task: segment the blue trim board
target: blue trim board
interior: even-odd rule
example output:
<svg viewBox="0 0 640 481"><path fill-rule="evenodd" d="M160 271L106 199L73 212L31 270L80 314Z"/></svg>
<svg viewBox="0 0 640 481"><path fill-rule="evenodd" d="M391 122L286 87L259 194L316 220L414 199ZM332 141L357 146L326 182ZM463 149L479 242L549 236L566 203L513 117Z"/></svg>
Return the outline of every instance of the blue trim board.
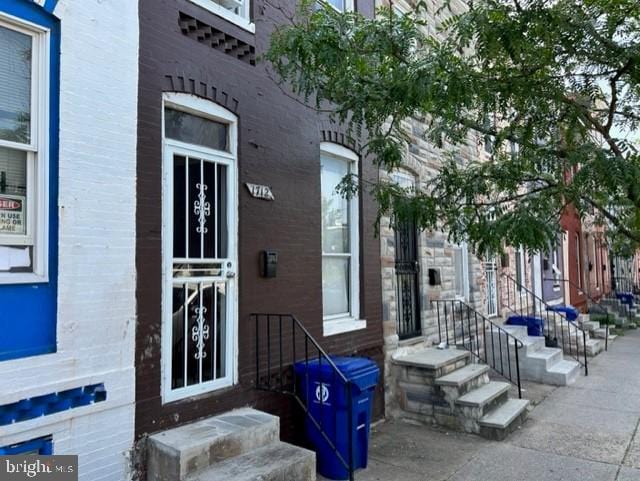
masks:
<svg viewBox="0 0 640 481"><path fill-rule="evenodd" d="M43 8L31 0L1 0L0 5L0 12L50 29L50 104L49 108L50 118L49 130L50 134L49 149L49 253L49 282L23 285L0 285L0 361L54 352L56 351L57 282L58 276L58 219L57 215L58 183L59 127L60 22L51 14L58 0L47 0Z"/></svg>
<svg viewBox="0 0 640 481"><path fill-rule="evenodd" d="M24 442L2 447L0 447L0 455L12 455L29 454L27 453L42 455L53 455L53 444L52 439L49 435L48 437L39 438Z"/></svg>
<svg viewBox="0 0 640 481"><path fill-rule="evenodd" d="M107 397L107 394L103 383L84 386L48 394L25 399L13 403L0 406L0 426L7 425L57 413L71 409L105 401Z"/></svg>
<svg viewBox="0 0 640 481"><path fill-rule="evenodd" d="M52 14L58 2L58 0L46 0L44 5L44 9L48 12Z"/></svg>

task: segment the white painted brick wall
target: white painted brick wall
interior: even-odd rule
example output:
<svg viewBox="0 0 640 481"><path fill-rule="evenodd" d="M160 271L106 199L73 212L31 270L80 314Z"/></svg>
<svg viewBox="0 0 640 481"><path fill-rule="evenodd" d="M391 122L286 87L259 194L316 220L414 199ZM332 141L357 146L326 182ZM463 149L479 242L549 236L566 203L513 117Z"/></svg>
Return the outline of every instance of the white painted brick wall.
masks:
<svg viewBox="0 0 640 481"><path fill-rule="evenodd" d="M0 446L53 434L55 454L80 454L80 479L88 481L110 480L121 481L129 477L127 456L133 441L134 429L135 229L135 171L137 119L138 23L137 2L129 0L60 0L55 12L62 26L61 67L59 201L59 287L57 333L58 353L0 363L0 405L24 398L88 384L104 382L107 392L106 402L0 428Z"/></svg>

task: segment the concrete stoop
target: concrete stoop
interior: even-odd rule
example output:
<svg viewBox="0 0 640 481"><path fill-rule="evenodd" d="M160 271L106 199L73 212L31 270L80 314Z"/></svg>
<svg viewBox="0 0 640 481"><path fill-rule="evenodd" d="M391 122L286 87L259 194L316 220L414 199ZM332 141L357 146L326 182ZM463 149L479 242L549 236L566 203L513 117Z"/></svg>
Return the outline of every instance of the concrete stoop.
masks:
<svg viewBox="0 0 640 481"><path fill-rule="evenodd" d="M630 317L634 318L638 316L638 306L636 303L632 308L628 304L622 303L620 299L609 297L601 299L600 303L605 306L606 306L610 313L615 316L615 323L621 327L626 323Z"/></svg>
<svg viewBox="0 0 640 481"><path fill-rule="evenodd" d="M147 481L316 481L316 453L279 441L279 418L250 408L243 408L149 436L147 458Z"/></svg>
<svg viewBox="0 0 640 481"><path fill-rule="evenodd" d="M452 348L448 349L427 348L414 354L394 357L392 361L393 378L397 384L398 402L398 411L389 413L393 416L433 424L480 435L490 439L501 440L523 423L528 413L529 400L509 399L510 383L489 380L489 366L482 364L471 364L469 351Z"/></svg>
<svg viewBox="0 0 640 481"><path fill-rule="evenodd" d="M593 338L599 339L604 341L607 336L607 332L606 325L602 325L597 321L592 321L589 314L581 314L578 322L581 325L582 329L586 330L590 335ZM608 341L609 343L613 341L618 337L614 332L615 328L619 328L616 321L616 326L609 326L609 330ZM625 321L623 324L627 324Z"/></svg>
<svg viewBox="0 0 640 481"><path fill-rule="evenodd" d="M564 359L562 349L545 347L545 337L529 336L525 326L518 326L504 325L500 327L524 345L518 351L521 379L551 385L564 386L574 383L580 372L581 365L573 359ZM491 350L492 346L497 346L501 341L502 351L502 359L507 359L505 337L494 331L494 343L488 343L489 356L493 355ZM509 341L508 346L512 371L515 372L515 341ZM499 356L499 351L494 355Z"/></svg>

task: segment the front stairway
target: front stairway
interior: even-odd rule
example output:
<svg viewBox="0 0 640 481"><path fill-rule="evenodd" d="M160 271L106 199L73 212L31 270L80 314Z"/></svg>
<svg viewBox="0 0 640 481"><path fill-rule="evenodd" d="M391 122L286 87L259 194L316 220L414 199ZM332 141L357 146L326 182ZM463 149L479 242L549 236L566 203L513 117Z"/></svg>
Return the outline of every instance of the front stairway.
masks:
<svg viewBox="0 0 640 481"><path fill-rule="evenodd" d="M250 408L243 408L149 436L147 456L147 481L316 481L316 453L279 441L279 418Z"/></svg>
<svg viewBox="0 0 640 481"><path fill-rule="evenodd" d="M396 383L395 389L398 403L396 410L392 409L390 415L431 424L436 424L498 440L502 440L521 425L527 416L529 401L509 398L510 383L489 380L489 367L484 364L470 364L471 355L469 351L452 348L448 349L427 348L415 353L394 357L392 361L392 377Z"/></svg>
<svg viewBox="0 0 640 481"><path fill-rule="evenodd" d="M527 326L519 326L503 325L502 328L515 338L521 341L522 345L519 349L520 375L522 379L551 385L563 386L573 384L580 374L581 364L574 360L564 358L562 348L545 347L545 337L539 336L528 336ZM510 359L515 359L515 343L509 343ZM489 344L488 349L498 345L498 339L494 339L494 342ZM499 351L494 354L499 357ZM503 344L503 351L507 348ZM502 357L506 357L504 351Z"/></svg>

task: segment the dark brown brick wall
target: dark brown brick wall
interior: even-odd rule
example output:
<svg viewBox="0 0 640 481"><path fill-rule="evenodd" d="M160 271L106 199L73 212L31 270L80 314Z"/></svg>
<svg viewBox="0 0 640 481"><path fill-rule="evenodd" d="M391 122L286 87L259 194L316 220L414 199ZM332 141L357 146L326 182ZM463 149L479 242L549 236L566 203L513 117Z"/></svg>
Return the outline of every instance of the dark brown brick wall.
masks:
<svg viewBox="0 0 640 481"><path fill-rule="evenodd" d="M320 190L320 143L325 135L341 138L340 128L285 95L269 77L263 63L253 64L198 41L196 36L183 34L180 28L180 13L241 40L243 45L253 46L257 55L264 51L278 10L259 1L252 7L257 30L254 36L185 0L141 0L140 5L141 26L140 62L137 227L137 289L138 315L136 357L136 432L138 436L244 405L251 405L282 415L283 437L293 439L300 430L295 411L287 398L254 391L254 328L248 315L253 312L282 312L295 314L328 352L367 355L382 365L381 299L379 241L374 235L375 205L367 195L361 196L361 316L369 322L366 330L324 339L322 333ZM163 91L182 91L208 98L235 112L239 119L239 267L239 386L163 406L160 399L161 340L161 103ZM258 257L262 249L275 249L279 253L278 276L274 279L259 278ZM250 198L244 182L271 185L276 199L273 203ZM377 178L377 170L369 158L361 162L362 176L371 179ZM378 388L374 413L377 418L383 415L382 379ZM358 2L358 9L369 16L373 10L373 0Z"/></svg>

